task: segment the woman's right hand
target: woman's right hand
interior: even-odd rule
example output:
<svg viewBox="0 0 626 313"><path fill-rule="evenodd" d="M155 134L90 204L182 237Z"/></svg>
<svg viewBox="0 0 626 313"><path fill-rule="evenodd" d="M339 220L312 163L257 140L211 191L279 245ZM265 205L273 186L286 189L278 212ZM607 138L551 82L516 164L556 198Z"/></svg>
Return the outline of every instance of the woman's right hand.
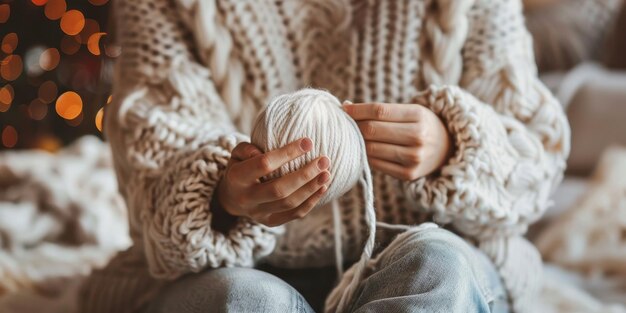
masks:
<svg viewBox="0 0 626 313"><path fill-rule="evenodd" d="M315 159L298 170L281 177L262 182L260 178L270 174L286 163L305 154L312 149L314 143L308 138L303 138L290 143L283 147L264 153L250 143L240 143L233 150L224 175L219 183L217 191L217 200L224 210L231 215L236 216L246 217L271 227L281 225L295 219L305 217L319 201L328 188L327 184L330 180L330 174L327 170L330 166L330 160L324 156Z"/></svg>

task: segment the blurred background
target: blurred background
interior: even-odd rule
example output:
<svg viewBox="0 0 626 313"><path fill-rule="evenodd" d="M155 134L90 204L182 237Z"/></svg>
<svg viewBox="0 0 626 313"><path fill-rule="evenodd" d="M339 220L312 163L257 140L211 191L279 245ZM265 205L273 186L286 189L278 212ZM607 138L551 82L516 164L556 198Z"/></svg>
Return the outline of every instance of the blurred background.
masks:
<svg viewBox="0 0 626 313"><path fill-rule="evenodd" d="M121 53L121 49L113 44L112 35L109 31L109 13L111 5L108 0L1 0L0 5L0 33L1 45L0 60L0 124L1 140L0 149L29 149L36 148L53 151L79 137L87 134L100 135L102 115L102 108L109 98L112 61Z"/></svg>
<svg viewBox="0 0 626 313"><path fill-rule="evenodd" d="M122 0L0 0L0 312L75 312L81 282L95 269L105 266L112 256L129 247L126 208L118 192L109 149L102 137L102 108L111 101L112 68L116 58L124 51L114 41L112 2ZM534 49L540 78L560 101L571 125L572 148L565 177L553 196L553 207L529 230L528 237L538 248L545 262L545 281L535 312L601 312L626 313L626 7L623 0L523 0L526 23L534 41Z"/></svg>

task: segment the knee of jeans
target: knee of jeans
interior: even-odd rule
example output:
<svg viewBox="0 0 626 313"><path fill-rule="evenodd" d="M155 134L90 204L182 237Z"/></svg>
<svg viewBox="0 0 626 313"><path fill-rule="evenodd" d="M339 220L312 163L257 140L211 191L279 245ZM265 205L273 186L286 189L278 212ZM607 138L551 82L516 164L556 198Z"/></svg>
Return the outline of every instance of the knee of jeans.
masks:
<svg viewBox="0 0 626 313"><path fill-rule="evenodd" d="M265 299L270 298L278 302L282 300L288 300L291 295L292 287L282 280L273 275L259 270L247 268L231 268L227 269L220 269L215 272L219 277L217 280L222 288L223 292L235 296L245 295L247 297L251 297Z"/></svg>
<svg viewBox="0 0 626 313"><path fill-rule="evenodd" d="M150 307L152 308L147 312L173 312L196 313L238 311L253 310L256 305L262 304L265 309L273 308L280 310L290 307L293 295L292 287L275 276L258 270L246 268L220 268L197 274L192 274L169 286Z"/></svg>
<svg viewBox="0 0 626 313"><path fill-rule="evenodd" d="M426 268L431 272L439 272L438 276L446 279L455 281L464 280L471 278L472 251L468 244L460 238L447 230L439 229L426 229L418 232L399 236L395 240L403 240L394 251L390 251L391 259L387 261L401 260L401 263L411 268L407 270L419 271Z"/></svg>

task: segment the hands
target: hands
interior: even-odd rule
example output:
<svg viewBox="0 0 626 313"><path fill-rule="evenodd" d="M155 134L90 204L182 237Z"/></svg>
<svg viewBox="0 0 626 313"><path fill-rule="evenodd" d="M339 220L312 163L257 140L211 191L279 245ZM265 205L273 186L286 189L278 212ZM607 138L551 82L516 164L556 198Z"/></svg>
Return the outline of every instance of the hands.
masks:
<svg viewBox="0 0 626 313"><path fill-rule="evenodd" d="M365 140L369 164L374 169L403 180L414 180L427 175L440 168L447 160L452 150L449 135L444 124L432 111L423 106L415 104L404 104L370 103L359 104L343 103L344 110L356 121Z"/></svg>
<svg viewBox="0 0 626 313"><path fill-rule="evenodd" d="M284 164L312 150L313 144L309 138L303 138L278 149L264 153L255 146L249 143L240 143L233 150L224 175L217 188L218 201L224 210L233 216L243 216L271 227L281 225L295 219L305 217L321 198L328 188L327 184L330 180L330 174L327 170L330 166L330 160L324 156L317 158L298 170L281 177L264 182L260 182L260 178L269 174L280 168Z"/></svg>

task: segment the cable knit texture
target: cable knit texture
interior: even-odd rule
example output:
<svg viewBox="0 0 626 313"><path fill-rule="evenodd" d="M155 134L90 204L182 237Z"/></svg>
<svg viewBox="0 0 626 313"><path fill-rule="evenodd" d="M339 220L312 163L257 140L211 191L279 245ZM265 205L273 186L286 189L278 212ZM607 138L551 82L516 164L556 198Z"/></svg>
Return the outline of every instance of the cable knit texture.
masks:
<svg viewBox="0 0 626 313"><path fill-rule="evenodd" d="M264 1L216 0L124 0L116 1L117 25L123 52L117 64L114 101L106 110L105 130L112 144L121 189L129 206L133 247L124 255L133 255L134 262L115 261L108 269L112 277L124 267L147 265L155 278L173 279L187 273L223 266L253 266L259 258L282 267L330 266L334 262L332 213L329 205L318 208L305 218L271 229L242 218L224 232L212 228L211 198L234 146L247 138L254 118L271 97L308 86L327 90L339 98L360 102L411 103L428 107L441 117L455 141L455 154L439 172L408 183L379 173L373 173L378 221L390 223L415 224L431 221L447 226L483 250L491 258L505 281L514 309L522 312L540 285L540 259L535 248L521 237L529 224L537 220L549 204L548 196L561 178L569 148L569 127L559 104L537 78L530 37L525 29L520 0L422 0L408 1L322 0ZM366 239L361 187L355 187L337 200L342 209L342 245L345 258L356 261ZM111 301L139 306L136 299L149 299L138 289L120 293ZM119 281L119 288L136 286Z"/></svg>

